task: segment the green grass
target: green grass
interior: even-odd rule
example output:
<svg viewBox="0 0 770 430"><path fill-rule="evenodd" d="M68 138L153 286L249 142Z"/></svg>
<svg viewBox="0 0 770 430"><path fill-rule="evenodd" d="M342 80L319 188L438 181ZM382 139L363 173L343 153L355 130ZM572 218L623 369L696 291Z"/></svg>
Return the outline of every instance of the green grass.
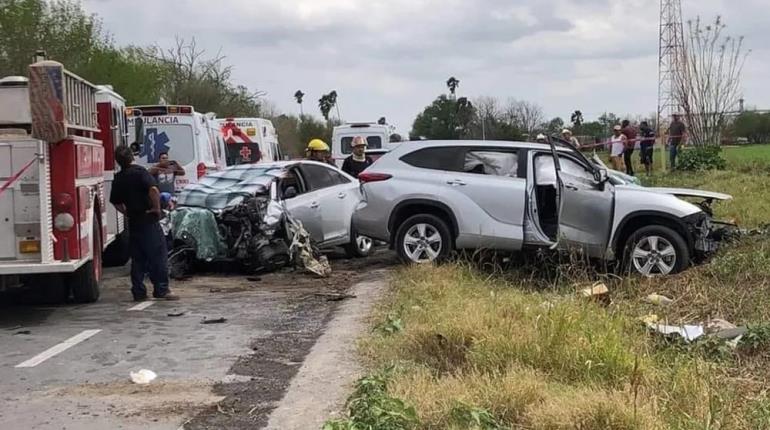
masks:
<svg viewBox="0 0 770 430"><path fill-rule="evenodd" d="M359 393L351 398L350 417L333 428L379 428L371 420L409 417L405 425L387 428L425 429L770 429L770 305L770 234L764 233L746 237L723 248L712 260L671 277L652 279L614 277L571 257L517 261L506 267L462 263L437 267L402 268L393 278L391 293L373 317L373 331L359 346L365 363L375 376L390 368L381 393L362 408ZM755 228L770 222L770 200L764 191L770 186L770 146L725 148L728 170L709 172L659 172L643 181L648 185L701 188L731 194L735 199L716 206L716 215L739 223L742 227ZM735 351L719 341L708 340L689 344L665 341L645 330L639 318L651 314L671 323L698 323L719 317L751 329ZM613 303L604 306L578 296L575 292L597 281L606 282ZM650 293L663 294L675 300L671 306L655 306L642 300Z"/></svg>

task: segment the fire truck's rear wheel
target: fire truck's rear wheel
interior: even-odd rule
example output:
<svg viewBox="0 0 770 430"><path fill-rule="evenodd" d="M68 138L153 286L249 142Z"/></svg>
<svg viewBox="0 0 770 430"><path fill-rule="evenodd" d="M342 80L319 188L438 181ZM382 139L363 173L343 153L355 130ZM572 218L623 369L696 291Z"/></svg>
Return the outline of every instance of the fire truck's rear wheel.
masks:
<svg viewBox="0 0 770 430"><path fill-rule="evenodd" d="M100 295L100 284L102 273L102 249L101 224L95 213L93 222L92 241L93 258L69 276L68 281L74 297L75 301L81 303L92 303L97 301Z"/></svg>

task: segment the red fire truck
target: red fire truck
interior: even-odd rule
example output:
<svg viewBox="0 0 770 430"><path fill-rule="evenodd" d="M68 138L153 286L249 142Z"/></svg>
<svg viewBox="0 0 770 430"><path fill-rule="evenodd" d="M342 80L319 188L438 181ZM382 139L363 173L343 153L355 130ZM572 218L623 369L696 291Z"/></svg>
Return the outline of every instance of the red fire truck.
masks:
<svg viewBox="0 0 770 430"><path fill-rule="evenodd" d="M50 303L66 302L71 294L76 302L86 303L98 300L104 257L108 256L118 264L127 260L128 249L124 239L122 218L111 209L107 199L115 169L113 154L116 145L127 143L127 123L124 112L124 100L107 87L97 87L67 70L58 62L42 61L29 66L29 79L14 76L0 80L0 291L23 287L33 290L37 299Z"/></svg>

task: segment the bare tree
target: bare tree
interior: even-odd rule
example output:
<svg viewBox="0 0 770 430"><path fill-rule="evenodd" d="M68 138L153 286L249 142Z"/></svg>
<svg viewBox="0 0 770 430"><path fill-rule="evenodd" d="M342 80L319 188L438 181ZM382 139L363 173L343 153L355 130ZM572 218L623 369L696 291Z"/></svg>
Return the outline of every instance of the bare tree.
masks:
<svg viewBox="0 0 770 430"><path fill-rule="evenodd" d="M744 50L743 37L735 38L723 34L726 27L718 16L712 25L702 25L700 19L688 22L688 36L686 44L684 71L675 81L675 96L683 110L688 126L688 133L690 141L697 146L710 145L718 145L723 131L727 126L728 113L737 109L741 95L741 77L746 58L749 52Z"/></svg>
<svg viewBox="0 0 770 430"><path fill-rule="evenodd" d="M166 66L165 83L162 96L168 103L193 105L199 111L211 111L223 116L259 116L260 100L266 93L258 91L252 91L241 85L236 86L231 83L232 67L224 64L225 57L220 51L214 57L206 58L206 52L198 47L194 38L188 42L181 38L177 38L174 46L168 50L156 49L157 59Z"/></svg>
<svg viewBox="0 0 770 430"><path fill-rule="evenodd" d="M536 133L540 125L546 121L545 116L542 108L535 103L524 101L518 101L514 99L510 99L504 109L504 116L511 126L512 125L528 134L530 138Z"/></svg>
<svg viewBox="0 0 770 430"><path fill-rule="evenodd" d="M502 114L500 109L498 100L496 98L488 96L481 96L474 99L473 103L476 109L476 114L479 124L482 139L486 139L488 135L492 135L490 132L490 127L494 127L502 118Z"/></svg>

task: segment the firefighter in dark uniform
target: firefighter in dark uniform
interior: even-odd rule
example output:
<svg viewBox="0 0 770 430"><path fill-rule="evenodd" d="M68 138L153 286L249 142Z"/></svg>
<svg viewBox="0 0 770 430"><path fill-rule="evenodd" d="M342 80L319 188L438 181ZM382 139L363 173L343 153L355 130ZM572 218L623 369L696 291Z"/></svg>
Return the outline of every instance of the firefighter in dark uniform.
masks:
<svg viewBox="0 0 770 430"><path fill-rule="evenodd" d="M129 146L119 146L115 153L115 159L122 169L115 175L109 201L123 214L128 218L128 226L131 257L131 290L135 301L143 301L147 299L147 293L144 281L145 275L148 273L154 288L153 295L156 299L175 300L180 298L170 292L167 262L167 252L166 241L159 223L162 214L159 188L156 181L144 167L134 164L133 154Z"/></svg>

